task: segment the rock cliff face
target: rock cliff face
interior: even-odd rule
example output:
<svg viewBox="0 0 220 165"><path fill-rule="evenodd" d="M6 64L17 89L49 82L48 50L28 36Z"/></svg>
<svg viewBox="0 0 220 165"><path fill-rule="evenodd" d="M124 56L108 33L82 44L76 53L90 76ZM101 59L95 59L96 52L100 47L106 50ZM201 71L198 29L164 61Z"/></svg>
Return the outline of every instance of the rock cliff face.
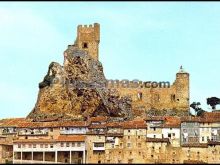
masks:
<svg viewBox="0 0 220 165"><path fill-rule="evenodd" d="M58 63L52 62L49 66L47 74L44 78L43 82L39 83L39 92L37 102L33 110L27 117L36 121L43 121L64 120L68 119L75 120L85 120L89 117L94 116L102 116L121 117L127 120L132 119L131 101L131 97L120 97L118 91L115 89L108 89L106 85L107 82L104 75L102 65L99 61L95 60L91 57L84 51L80 50L72 44L64 53L64 66L62 66Z"/></svg>

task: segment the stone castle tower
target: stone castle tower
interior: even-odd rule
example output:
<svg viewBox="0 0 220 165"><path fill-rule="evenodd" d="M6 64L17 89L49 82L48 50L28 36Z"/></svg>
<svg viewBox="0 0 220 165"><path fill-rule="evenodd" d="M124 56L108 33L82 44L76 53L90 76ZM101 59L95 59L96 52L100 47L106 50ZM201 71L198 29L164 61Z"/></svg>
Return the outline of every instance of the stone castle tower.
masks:
<svg viewBox="0 0 220 165"><path fill-rule="evenodd" d="M99 58L99 51L100 33L100 25L98 23L94 23L94 25L88 25L90 26L84 25L78 25L77 30L77 36L76 40L74 44L75 45L80 49L87 51L90 56L96 60L100 59Z"/></svg>
<svg viewBox="0 0 220 165"><path fill-rule="evenodd" d="M180 72L176 73L176 79L174 83L175 84L176 92L176 99L177 107L181 108L185 108L183 107L189 105L189 73L188 73L184 71L182 66L181 66L179 71Z"/></svg>

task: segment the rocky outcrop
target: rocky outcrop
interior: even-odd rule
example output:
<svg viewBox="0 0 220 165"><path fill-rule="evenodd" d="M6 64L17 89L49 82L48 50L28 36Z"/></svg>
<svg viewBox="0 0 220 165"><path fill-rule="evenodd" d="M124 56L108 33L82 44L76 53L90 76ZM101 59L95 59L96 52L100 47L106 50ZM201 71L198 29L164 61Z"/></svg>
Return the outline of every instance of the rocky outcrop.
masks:
<svg viewBox="0 0 220 165"><path fill-rule="evenodd" d="M62 66L58 63L52 62L49 66L47 74L39 85L39 92L37 102L33 110L27 117L32 119L35 121L41 121L64 120L70 119L73 120L84 120L92 116L100 116L121 117L127 120L132 119L131 102L131 97L120 97L118 91L115 89L108 89L106 85L107 82L104 75L103 70L102 64L98 61L92 58L84 51L80 50L72 44L64 53L64 66Z"/></svg>

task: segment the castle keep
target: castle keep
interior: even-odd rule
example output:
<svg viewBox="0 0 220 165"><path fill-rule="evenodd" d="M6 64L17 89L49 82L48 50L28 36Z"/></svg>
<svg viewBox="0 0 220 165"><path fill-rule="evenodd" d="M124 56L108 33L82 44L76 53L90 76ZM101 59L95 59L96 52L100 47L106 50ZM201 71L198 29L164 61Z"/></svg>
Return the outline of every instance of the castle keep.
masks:
<svg viewBox="0 0 220 165"><path fill-rule="evenodd" d="M84 25L85 26L79 25L78 24L77 31L77 37L75 43L76 46L80 49L87 51L90 56L96 60L100 59L99 58L99 51L100 33L100 25L97 23L93 24L95 25L88 25L90 26Z"/></svg>

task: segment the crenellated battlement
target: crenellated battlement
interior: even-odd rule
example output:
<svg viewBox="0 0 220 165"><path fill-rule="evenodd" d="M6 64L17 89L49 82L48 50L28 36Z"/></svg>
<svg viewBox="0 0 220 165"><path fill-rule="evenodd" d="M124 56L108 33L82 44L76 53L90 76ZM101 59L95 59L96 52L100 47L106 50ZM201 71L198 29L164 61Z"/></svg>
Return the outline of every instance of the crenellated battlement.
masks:
<svg viewBox="0 0 220 165"><path fill-rule="evenodd" d="M100 37L100 25L97 23L86 25L78 25L77 30L77 38L75 43L77 47L88 52L89 55L95 59L98 60L98 56Z"/></svg>

